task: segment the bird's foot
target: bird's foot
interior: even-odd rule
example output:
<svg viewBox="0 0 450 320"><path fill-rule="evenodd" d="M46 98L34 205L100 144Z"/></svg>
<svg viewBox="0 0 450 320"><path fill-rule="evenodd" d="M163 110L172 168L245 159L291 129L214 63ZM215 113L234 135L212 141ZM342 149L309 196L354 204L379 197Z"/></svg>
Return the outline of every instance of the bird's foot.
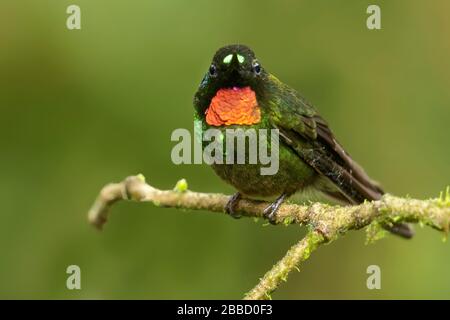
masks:
<svg viewBox="0 0 450 320"><path fill-rule="evenodd" d="M236 213L236 206L239 201L242 197L241 193L237 192L232 196L231 196L225 207L225 212L231 216L231 217L236 218L236 219L241 217L241 215Z"/></svg>
<svg viewBox="0 0 450 320"><path fill-rule="evenodd" d="M280 206L284 201L287 196L288 195L284 193L279 197L271 204L265 209L263 213L265 218L267 218L271 224L276 224L276 215L278 210Z"/></svg>

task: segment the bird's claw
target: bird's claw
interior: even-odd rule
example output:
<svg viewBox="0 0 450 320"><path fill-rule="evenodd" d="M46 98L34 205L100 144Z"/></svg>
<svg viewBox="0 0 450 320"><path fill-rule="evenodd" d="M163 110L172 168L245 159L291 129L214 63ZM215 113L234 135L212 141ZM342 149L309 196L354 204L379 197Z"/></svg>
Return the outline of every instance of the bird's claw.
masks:
<svg viewBox="0 0 450 320"><path fill-rule="evenodd" d="M263 211L263 213L264 217L273 225L277 224L276 220L276 216L279 208L280 206L284 201L287 196L288 195L284 193L279 197Z"/></svg>
<svg viewBox="0 0 450 320"><path fill-rule="evenodd" d="M229 200L225 206L225 212L231 216L232 217L236 219L240 218L241 216L240 214L236 213L236 206L239 201L241 198L241 194L238 192L231 196Z"/></svg>
<svg viewBox="0 0 450 320"><path fill-rule="evenodd" d="M264 209L263 213L264 217L268 220L270 224L275 225L277 224L276 219L276 215L279 206L276 205L276 202L274 202Z"/></svg>

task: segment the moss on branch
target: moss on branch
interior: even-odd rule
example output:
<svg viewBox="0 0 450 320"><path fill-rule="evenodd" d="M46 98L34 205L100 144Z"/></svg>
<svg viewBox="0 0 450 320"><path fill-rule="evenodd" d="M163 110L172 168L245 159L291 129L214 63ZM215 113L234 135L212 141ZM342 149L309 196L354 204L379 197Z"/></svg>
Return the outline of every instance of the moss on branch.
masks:
<svg viewBox="0 0 450 320"><path fill-rule="evenodd" d="M250 292L246 294L245 299L267 299L280 283L286 280L290 271L297 268L300 263L308 259L311 253L321 245L335 240L349 230L357 230L368 226L368 241L377 240L382 234L381 225L405 222L429 226L443 232L446 236L450 228L450 192L448 187L446 192L441 194L439 198L423 200L396 197L388 194L384 195L382 199L353 206L339 206L320 203L313 203L309 205L290 204L286 203L281 205L276 217L276 224L296 224L307 225L310 229L307 235L300 241L289 249L285 256L268 271L260 281ZM100 230L108 218L109 210L112 204L120 200L130 200L142 202L151 202L158 206L169 207L225 213L225 206L229 199L226 195L220 194L202 193L189 191L187 182L183 179L178 182L173 190L159 190L146 183L145 178L141 175L127 177L123 182L107 184L101 191L88 214L89 222ZM270 203L243 199L237 204L236 212L246 217L264 217L263 211Z"/></svg>

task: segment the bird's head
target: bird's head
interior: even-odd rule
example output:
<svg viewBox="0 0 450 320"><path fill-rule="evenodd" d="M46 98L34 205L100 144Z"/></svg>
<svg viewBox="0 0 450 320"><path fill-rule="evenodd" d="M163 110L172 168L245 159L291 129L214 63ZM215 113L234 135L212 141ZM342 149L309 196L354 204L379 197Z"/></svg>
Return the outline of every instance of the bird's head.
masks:
<svg viewBox="0 0 450 320"><path fill-rule="evenodd" d="M248 47L244 45L229 45L219 49L215 54L211 64L201 83L194 102L198 110L208 116L206 120L214 125L245 124L251 124L259 122L259 108L256 98L258 92L262 85L267 74L256 58L254 52ZM241 123L233 119L238 117L242 118ZM249 113L248 117L240 113Z"/></svg>
<svg viewBox="0 0 450 320"><path fill-rule="evenodd" d="M263 69L256 58L254 52L248 47L244 45L229 45L219 49L214 56L208 72L210 84L216 84L220 87L235 87L256 86L258 81L262 78Z"/></svg>

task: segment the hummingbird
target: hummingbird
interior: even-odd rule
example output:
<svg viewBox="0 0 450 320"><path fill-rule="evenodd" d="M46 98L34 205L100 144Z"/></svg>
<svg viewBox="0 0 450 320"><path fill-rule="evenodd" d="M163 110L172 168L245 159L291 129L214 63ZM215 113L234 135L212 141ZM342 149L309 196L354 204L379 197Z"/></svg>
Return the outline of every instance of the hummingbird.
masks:
<svg viewBox="0 0 450 320"><path fill-rule="evenodd" d="M294 194L305 194L309 191L317 192L338 203L349 205L359 204L365 201L378 200L383 196L384 192L378 183L370 179L361 166L355 162L338 141L327 123L316 110L299 92L282 82L264 68L248 46L238 44L221 47L216 53L194 96L194 121L204 131L213 128L221 130L224 134L227 129L277 129L279 133L279 169L274 175L261 175L259 164L240 164L216 163L210 164L217 175L238 190L227 203L225 211L233 217L239 217L235 209L239 200L243 198L257 199L262 198L275 199L264 211L264 215L270 222L275 223L277 211L282 203ZM413 233L408 224L399 223L382 226L387 230L405 238L411 238Z"/></svg>

